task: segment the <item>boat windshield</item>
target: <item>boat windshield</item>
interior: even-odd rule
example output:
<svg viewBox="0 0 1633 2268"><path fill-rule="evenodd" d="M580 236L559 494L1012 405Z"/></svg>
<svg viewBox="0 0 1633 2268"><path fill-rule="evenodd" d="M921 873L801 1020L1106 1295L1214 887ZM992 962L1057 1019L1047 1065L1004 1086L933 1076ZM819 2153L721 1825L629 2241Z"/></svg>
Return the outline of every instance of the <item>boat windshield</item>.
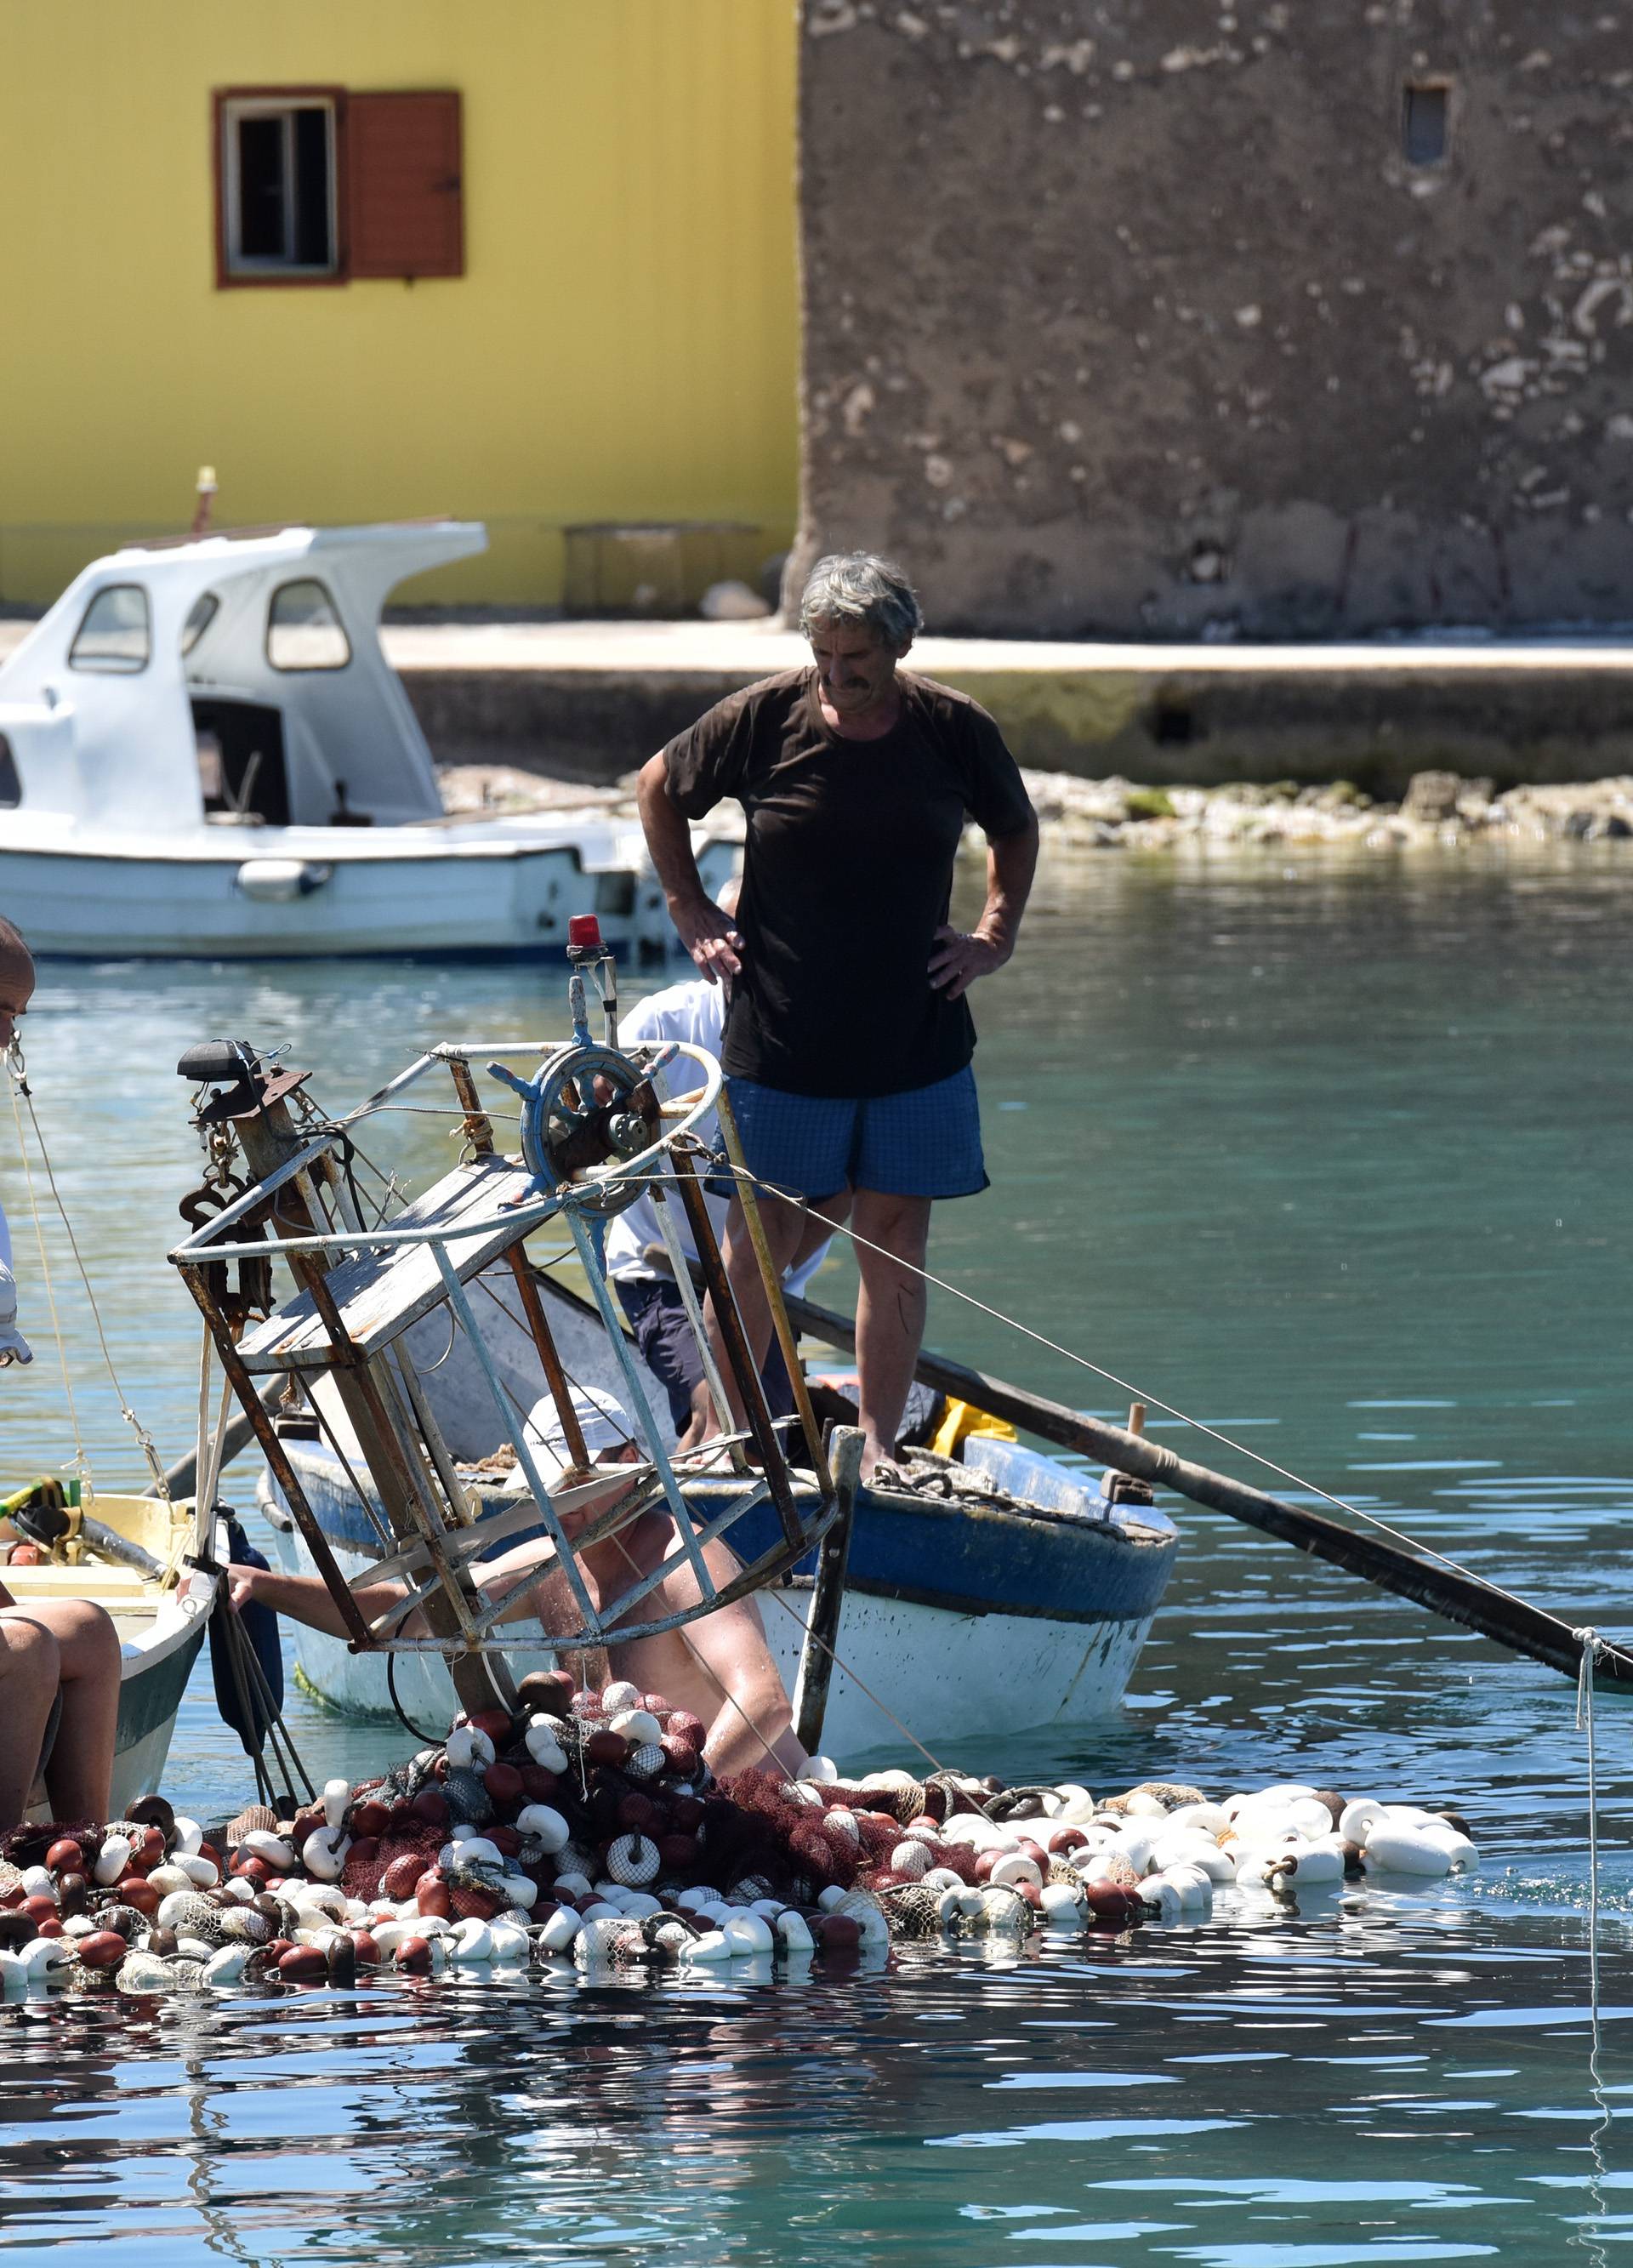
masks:
<svg viewBox="0 0 1633 2268"><path fill-rule="evenodd" d="M127 583L104 586L92 596L68 653L69 667L81 671L114 674L139 672L146 667L151 655L151 612L147 591L139 584Z"/></svg>

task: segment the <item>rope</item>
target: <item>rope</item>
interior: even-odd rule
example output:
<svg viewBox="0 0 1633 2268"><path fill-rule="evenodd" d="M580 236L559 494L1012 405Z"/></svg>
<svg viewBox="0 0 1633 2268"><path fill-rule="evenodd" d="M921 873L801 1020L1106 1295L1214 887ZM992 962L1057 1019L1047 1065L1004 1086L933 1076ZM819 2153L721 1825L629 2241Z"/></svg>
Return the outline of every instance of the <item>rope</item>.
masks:
<svg viewBox="0 0 1633 2268"><path fill-rule="evenodd" d="M1114 1386L1129 1397L1164 1412L1309 1494L1348 1513L1405 1546L1529 1612L1543 1611L1489 1577L1478 1574L1453 1557L1274 1461L1166 1401L1150 1389L1129 1381L956 1285L863 1236L845 1224L831 1222L804 1202L728 1163L720 1169L752 1183L762 1195L773 1197L903 1270L1058 1356Z"/></svg>
<svg viewBox="0 0 1633 2268"><path fill-rule="evenodd" d="M1593 1667L1606 1643L1593 1626L1585 1626L1572 1631L1581 1647L1577 1694L1576 1728L1585 1733L1588 1803L1589 1863L1590 2085L1600 2117L1587 2143L1594 2168L1587 2182L1596 2216L1603 2216L1605 2167L1602 2149L1612 2116L1598 2062L1601 2048L1598 1944L1598 1847L1596 1769L1593 1708ZM1588 2237L1598 2268L1605 2268L1605 2254L1596 2227Z"/></svg>
<svg viewBox="0 0 1633 2268"><path fill-rule="evenodd" d="M170 1495L166 1473L151 1438L129 1403L116 1371L93 1290L57 1182L26 1079L21 1050L14 1039L6 1056L11 1079L13 1116L17 1117L31 1203L34 1201L18 1108L18 1096L25 1101L46 1176L88 1301L103 1359L123 1418L132 1429L151 1472L157 1497L168 1503ZM37 1205L34 1220L44 1269L44 1244ZM77 1461L83 1462L84 1453L76 1420ZM65 1350L58 1329L59 1351L63 1357L65 1385L67 1375ZM47 1280L55 1330L57 1312Z"/></svg>
<svg viewBox="0 0 1633 2268"><path fill-rule="evenodd" d="M74 1465L84 1481L90 1481L90 1466L82 1435L69 1371L66 1345L60 1322L43 1230L43 1216L36 1196L32 1168L18 1098L29 1094L20 1044L14 1038L5 1056L11 1081L11 1101L40 1263L41 1282L45 1290L75 1447Z"/></svg>
<svg viewBox="0 0 1633 2268"><path fill-rule="evenodd" d="M1593 2051L1596 2055L1599 2044L1598 1888L1599 1884L1596 1770L1593 1707L1593 1666L1606 1642L1591 1625L1572 1631L1581 1648L1577 1694L1575 1728L1585 1734L1589 1835L1589 1952Z"/></svg>

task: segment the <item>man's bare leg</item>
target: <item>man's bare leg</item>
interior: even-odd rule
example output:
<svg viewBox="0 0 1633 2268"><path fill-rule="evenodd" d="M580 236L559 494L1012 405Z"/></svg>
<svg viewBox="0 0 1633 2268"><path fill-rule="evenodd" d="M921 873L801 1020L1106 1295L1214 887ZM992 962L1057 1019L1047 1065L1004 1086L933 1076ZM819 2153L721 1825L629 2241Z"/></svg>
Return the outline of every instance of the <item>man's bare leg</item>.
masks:
<svg viewBox="0 0 1633 2268"><path fill-rule="evenodd" d="M857 1355L861 1428L865 1439L861 1469L865 1477L880 1461L894 1458L923 1337L927 1311L927 1288L922 1276L895 1264L898 1258L922 1270L926 1256L931 1199L857 1189L853 1214L861 1287L857 1310Z"/></svg>
<svg viewBox="0 0 1633 2268"><path fill-rule="evenodd" d="M33 1614L13 1609L0 1616L0 1714L5 1725L5 1740L0 1749L0 1831L16 1826L25 1815L36 1772L51 1707L58 1689L60 1668L55 1636Z"/></svg>
<svg viewBox="0 0 1633 2268"><path fill-rule="evenodd" d="M48 1602L29 1610L52 1631L58 1651L62 1715L46 1777L54 1817L63 1820L106 1820L109 1806L120 1697L120 1644L113 1621L103 1609L85 1601Z"/></svg>

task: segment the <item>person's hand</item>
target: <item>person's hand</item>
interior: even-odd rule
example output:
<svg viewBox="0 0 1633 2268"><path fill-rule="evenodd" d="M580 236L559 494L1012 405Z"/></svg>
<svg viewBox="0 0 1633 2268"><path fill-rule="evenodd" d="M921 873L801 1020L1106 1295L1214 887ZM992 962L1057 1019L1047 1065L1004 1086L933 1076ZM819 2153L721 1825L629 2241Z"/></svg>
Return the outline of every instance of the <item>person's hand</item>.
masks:
<svg viewBox="0 0 1633 2268"><path fill-rule="evenodd" d="M740 973L741 937L728 916L710 899L702 896L671 908L672 917L685 948L703 976L713 983Z"/></svg>
<svg viewBox="0 0 1633 2268"><path fill-rule="evenodd" d="M991 973L1009 960L1011 947L998 943L979 932L963 933L945 924L935 932L929 971L932 985L943 990L950 1000L959 1000L976 979Z"/></svg>
<svg viewBox="0 0 1633 2268"><path fill-rule="evenodd" d="M235 1614L255 1597L255 1579L261 1571L251 1565L234 1563L224 1570L229 1605Z"/></svg>

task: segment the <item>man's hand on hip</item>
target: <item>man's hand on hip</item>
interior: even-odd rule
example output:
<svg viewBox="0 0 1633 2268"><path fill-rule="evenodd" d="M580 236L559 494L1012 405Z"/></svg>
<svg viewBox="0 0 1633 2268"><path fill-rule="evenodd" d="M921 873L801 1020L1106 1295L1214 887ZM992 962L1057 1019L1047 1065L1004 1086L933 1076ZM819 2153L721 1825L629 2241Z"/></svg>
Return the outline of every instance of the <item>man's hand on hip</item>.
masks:
<svg viewBox="0 0 1633 2268"><path fill-rule="evenodd" d="M684 946L702 975L710 982L719 983L723 976L736 976L740 971L741 937L728 916L710 899L702 896L670 906L672 918Z"/></svg>
<svg viewBox="0 0 1633 2268"><path fill-rule="evenodd" d="M976 979L993 972L1011 958L1011 946L997 943L980 932L963 933L945 924L937 930L928 970L932 985L943 990L950 1000L959 1000Z"/></svg>

